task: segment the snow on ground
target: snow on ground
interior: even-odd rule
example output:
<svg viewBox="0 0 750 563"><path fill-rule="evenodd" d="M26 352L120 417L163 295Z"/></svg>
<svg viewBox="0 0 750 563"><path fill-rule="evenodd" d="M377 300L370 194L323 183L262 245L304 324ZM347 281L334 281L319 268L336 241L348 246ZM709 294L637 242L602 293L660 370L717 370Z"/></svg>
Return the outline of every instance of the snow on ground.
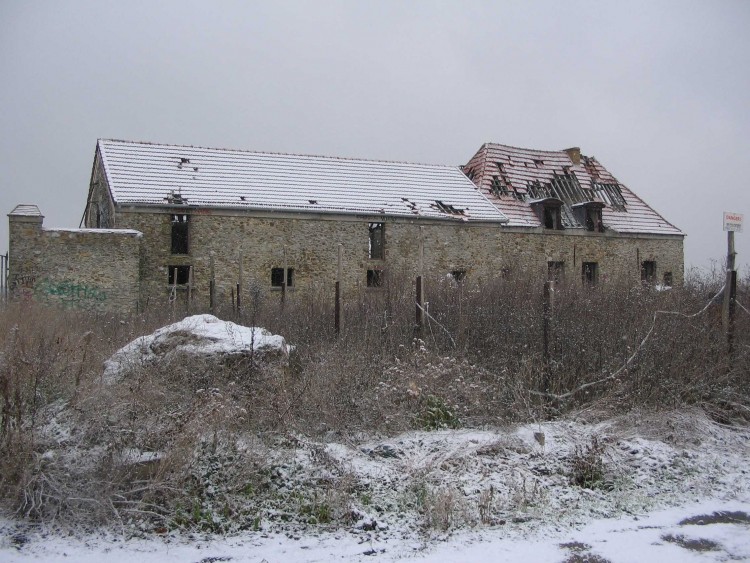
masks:
<svg viewBox="0 0 750 563"><path fill-rule="evenodd" d="M136 560L140 563L210 563L222 561L241 563L305 563L338 561L369 562L423 561L436 563L463 562L606 563L668 563L750 561L750 499L732 501L708 500L657 511L644 515L630 515L609 519L599 519L578 527L561 529L550 522L541 527L518 529L496 528L458 533L433 541L411 538L396 538L385 541L376 538L358 537L342 532L328 532L303 536L256 533L230 537L141 539L125 541L115 536L90 538L84 540L31 535L27 544L13 548L11 538L5 538L0 553L0 560L9 563L72 561L83 563L123 563ZM701 523L683 523L697 517L705 517ZM711 523L712 517L720 522Z"/></svg>
<svg viewBox="0 0 750 563"><path fill-rule="evenodd" d="M311 525L265 518L260 530L223 536L170 532L163 537L150 533L128 540L112 531L65 538L58 532L30 529L10 520L0 521L0 562L67 561L211 562L418 561L521 561L560 563L750 561L750 429L726 426L708 420L699 410L668 413L632 414L603 422L584 417L504 428L409 432L382 440L362 435L359 440L332 439L325 444L302 437L286 440L285 464L279 467L282 490L291 495L319 479L334 480L345 474L362 491L357 501L350 500L351 524ZM603 472L594 489L572 484L574 462L583 456L597 444Z"/></svg>
<svg viewBox="0 0 750 563"><path fill-rule="evenodd" d="M150 334L136 339L119 350L105 362L104 381L112 381L131 368L150 363L158 359L169 359L170 356L179 354L221 357L231 355L243 355L255 352L262 354L277 353L287 358L291 348L282 336L271 334L268 330L258 327L247 327L219 319L213 315L203 314L187 317L180 321L161 328Z"/></svg>

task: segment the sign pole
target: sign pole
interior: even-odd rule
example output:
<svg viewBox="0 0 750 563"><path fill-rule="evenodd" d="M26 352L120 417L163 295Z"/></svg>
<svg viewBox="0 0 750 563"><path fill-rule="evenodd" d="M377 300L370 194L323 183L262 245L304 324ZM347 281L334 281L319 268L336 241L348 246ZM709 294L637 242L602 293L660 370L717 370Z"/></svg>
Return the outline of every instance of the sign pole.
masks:
<svg viewBox="0 0 750 563"><path fill-rule="evenodd" d="M722 323L726 334L728 355L731 357L733 353L733 343L737 277L735 266L736 251L735 250L735 231L742 232L744 218L742 214L734 213L724 212L724 228L727 232L727 248L726 273L722 307Z"/></svg>

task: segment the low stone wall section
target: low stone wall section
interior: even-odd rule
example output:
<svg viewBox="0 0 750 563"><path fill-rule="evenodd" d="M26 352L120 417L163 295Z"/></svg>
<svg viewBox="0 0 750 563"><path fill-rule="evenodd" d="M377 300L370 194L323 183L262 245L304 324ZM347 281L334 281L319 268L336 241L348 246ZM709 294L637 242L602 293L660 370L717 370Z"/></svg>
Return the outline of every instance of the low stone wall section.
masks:
<svg viewBox="0 0 750 563"><path fill-rule="evenodd" d="M133 312L137 310L139 301L140 258L142 233L130 230L70 229L48 229L43 227L41 215L38 219L10 217L9 287L11 297L65 307L105 311Z"/></svg>

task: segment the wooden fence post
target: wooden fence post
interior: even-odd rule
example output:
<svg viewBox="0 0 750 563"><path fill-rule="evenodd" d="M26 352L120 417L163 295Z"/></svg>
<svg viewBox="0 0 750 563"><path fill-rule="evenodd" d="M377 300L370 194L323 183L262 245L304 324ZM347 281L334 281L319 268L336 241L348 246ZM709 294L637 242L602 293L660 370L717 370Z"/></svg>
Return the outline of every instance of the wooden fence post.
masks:
<svg viewBox="0 0 750 563"><path fill-rule="evenodd" d="M287 256L286 245L283 248L283 274L281 292L281 307L283 312L286 296L286 291L288 282L287 275L288 269L287 260Z"/></svg>
<svg viewBox="0 0 750 563"><path fill-rule="evenodd" d="M243 280L243 253L240 248L239 255L239 263L238 280L236 292L236 300L237 314L241 319L242 309L242 297L241 299Z"/></svg>
<svg viewBox="0 0 750 563"><path fill-rule="evenodd" d="M336 336L340 335L341 325L341 289L342 267L342 251L343 245L339 243L338 248L337 271L335 286L335 311L334 327Z"/></svg>
<svg viewBox="0 0 750 563"><path fill-rule="evenodd" d="M416 308L415 312L416 330L419 335L421 335L424 325L424 319L425 315L424 306L425 299L424 290L424 236L423 226L419 226L420 232L418 264L418 275L416 279Z"/></svg>
<svg viewBox="0 0 750 563"><path fill-rule="evenodd" d="M213 315L215 312L215 270L214 257L211 253L210 260L210 271L209 294L209 305L210 311Z"/></svg>
<svg viewBox="0 0 750 563"><path fill-rule="evenodd" d="M551 376L550 369L550 353L549 349L550 345L551 329L551 325L553 316L554 298L555 282L550 280L544 283L543 302L543 369L542 392L549 393Z"/></svg>

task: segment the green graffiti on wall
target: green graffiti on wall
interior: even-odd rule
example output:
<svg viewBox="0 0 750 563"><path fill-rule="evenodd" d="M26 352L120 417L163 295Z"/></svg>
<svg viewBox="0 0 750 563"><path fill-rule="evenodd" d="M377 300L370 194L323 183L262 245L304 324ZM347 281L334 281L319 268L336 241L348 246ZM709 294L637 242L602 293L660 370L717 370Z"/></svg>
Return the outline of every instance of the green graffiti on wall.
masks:
<svg viewBox="0 0 750 563"><path fill-rule="evenodd" d="M47 279L42 279L35 286L35 293L47 299L53 299L67 305L82 305L88 303L94 303L106 301L107 297L106 292L96 286L85 283L66 280L54 281Z"/></svg>

